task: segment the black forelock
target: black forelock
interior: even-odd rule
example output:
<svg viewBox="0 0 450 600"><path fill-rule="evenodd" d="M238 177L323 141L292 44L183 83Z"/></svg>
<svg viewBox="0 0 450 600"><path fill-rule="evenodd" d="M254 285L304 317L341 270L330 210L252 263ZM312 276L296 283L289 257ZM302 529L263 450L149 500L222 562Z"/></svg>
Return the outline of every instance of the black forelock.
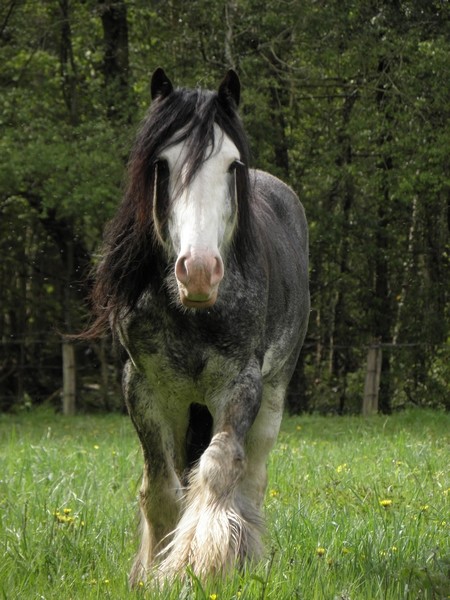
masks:
<svg viewBox="0 0 450 600"><path fill-rule="evenodd" d="M159 158L159 154L170 144L185 142L187 146L187 176L184 184L188 185L192 180L202 164L214 150L215 144L214 124L216 123L225 134L229 136L238 149L243 163L248 164L249 156L248 141L239 117L233 108L229 104L224 105L216 92L199 89L193 90L180 88L163 98L158 98L153 102L137 136L132 155L140 155L149 167Z"/></svg>

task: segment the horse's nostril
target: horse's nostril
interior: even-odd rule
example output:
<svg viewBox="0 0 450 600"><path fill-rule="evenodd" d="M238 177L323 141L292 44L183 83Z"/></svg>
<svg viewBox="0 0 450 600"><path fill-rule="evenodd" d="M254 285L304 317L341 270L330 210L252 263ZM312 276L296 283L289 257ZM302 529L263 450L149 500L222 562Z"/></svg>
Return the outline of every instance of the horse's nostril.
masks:
<svg viewBox="0 0 450 600"><path fill-rule="evenodd" d="M223 262L220 256L215 257L215 264L212 272L211 281L211 285L217 285L223 279L224 273L224 269Z"/></svg>
<svg viewBox="0 0 450 600"><path fill-rule="evenodd" d="M181 256L176 260L175 271L176 277L181 284L187 284L189 275L188 276L187 260L187 256Z"/></svg>

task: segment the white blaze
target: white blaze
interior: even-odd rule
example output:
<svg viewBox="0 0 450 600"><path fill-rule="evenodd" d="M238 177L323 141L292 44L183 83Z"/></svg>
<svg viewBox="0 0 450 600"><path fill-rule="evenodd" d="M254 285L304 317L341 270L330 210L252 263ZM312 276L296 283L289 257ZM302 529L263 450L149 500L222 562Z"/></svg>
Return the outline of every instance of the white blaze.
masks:
<svg viewBox="0 0 450 600"><path fill-rule="evenodd" d="M231 239L237 214L234 196L235 174L230 171L230 166L240 158L238 150L229 137L223 134L218 126L214 125L215 148L211 154L206 150L206 159L201 165L191 181L187 182L188 145L184 142L170 146L159 156L167 161L169 169L169 194L172 203L170 207L168 225L173 256L176 257L175 272L182 304L191 308L208 308L216 302L219 286L224 274L224 268L222 255L224 248Z"/></svg>
<svg viewBox="0 0 450 600"><path fill-rule="evenodd" d="M212 155L202 164L191 183L185 187L187 154L188 150L184 142L170 147L163 152L161 158L167 160L170 172L169 195L174 198L170 213L169 231L175 253L178 257L187 253L206 252L220 253L223 243L228 241L232 234L234 213L230 193L233 175L228 173L230 165L239 158L239 152L228 136L224 135L218 126L214 124L216 146ZM181 186L182 192L178 193Z"/></svg>

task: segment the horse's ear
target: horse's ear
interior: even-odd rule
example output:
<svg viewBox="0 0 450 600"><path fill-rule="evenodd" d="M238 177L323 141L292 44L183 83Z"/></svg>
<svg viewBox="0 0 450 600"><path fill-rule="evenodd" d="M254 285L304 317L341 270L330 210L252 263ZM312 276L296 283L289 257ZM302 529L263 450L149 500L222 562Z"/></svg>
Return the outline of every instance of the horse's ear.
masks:
<svg viewBox="0 0 450 600"><path fill-rule="evenodd" d="M240 98L240 81L238 76L236 72L231 68L227 73L219 87L218 94L219 94L219 98L223 103L229 104L231 99L237 108L239 106Z"/></svg>
<svg viewBox="0 0 450 600"><path fill-rule="evenodd" d="M158 97L164 98L170 94L173 90L173 86L171 82L161 67L158 67L154 72L151 79L151 97L153 101Z"/></svg>

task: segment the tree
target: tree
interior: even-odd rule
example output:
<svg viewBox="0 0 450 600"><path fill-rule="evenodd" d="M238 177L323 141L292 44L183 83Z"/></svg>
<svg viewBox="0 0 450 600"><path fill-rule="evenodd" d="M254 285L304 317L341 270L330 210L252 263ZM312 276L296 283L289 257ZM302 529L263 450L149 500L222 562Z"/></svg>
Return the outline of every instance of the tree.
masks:
<svg viewBox="0 0 450 600"><path fill-rule="evenodd" d="M59 362L61 354L55 345L56 332L71 332L80 328L82 315L86 313L87 278L92 250L98 245L99 235L117 197L123 163L120 134L95 108L99 100L97 72L92 67L90 54L81 52L82 47L72 36L72 14L68 0L61 0L57 10L52 2L33 6L11 3L2 38L2 133L0 145L5 167L0 178L1 207L7 230L5 239L10 260L2 265L2 278L21 292L10 294L6 290L2 313L2 338L9 341L4 348L5 391L3 395L3 405L9 405L15 396L22 403L25 395L32 398L50 396L60 380L49 386L49 376L40 370L41 363L36 357L43 345L43 355L51 354L51 363ZM91 31L92 20L98 17L85 11L77 19L87 27L81 32L87 36ZM37 294L42 302L36 303L36 289L46 289L48 294ZM89 105L84 87L91 88L92 97ZM45 267L41 266L40 256L46 252ZM33 342L33 335L38 336L40 345ZM106 178L97 182L98 172ZM39 322L39 332L34 331Z"/></svg>
<svg viewBox="0 0 450 600"><path fill-rule="evenodd" d="M149 104L149 78L153 69L162 64L176 84L214 88L228 67L237 68L243 83L242 115L253 149L253 165L279 175L298 192L306 209L310 227L312 313L307 341L291 389L290 410L358 411L361 405L368 350L377 340L382 346L380 409L387 412L408 403L448 405L450 170L448 153L449 111L450 7L438 0L355 1L262 2L258 0L225 0L212 5L205 0L156 2L109 0L21 2L10 0L0 10L0 253L1 407L54 397L62 387L60 331L79 331L87 321L88 270L94 262L104 226L120 199L124 165L135 127ZM100 381L100 363L105 384L114 363L104 344L77 347L79 383ZM110 398L103 394L103 406L109 406Z"/></svg>

